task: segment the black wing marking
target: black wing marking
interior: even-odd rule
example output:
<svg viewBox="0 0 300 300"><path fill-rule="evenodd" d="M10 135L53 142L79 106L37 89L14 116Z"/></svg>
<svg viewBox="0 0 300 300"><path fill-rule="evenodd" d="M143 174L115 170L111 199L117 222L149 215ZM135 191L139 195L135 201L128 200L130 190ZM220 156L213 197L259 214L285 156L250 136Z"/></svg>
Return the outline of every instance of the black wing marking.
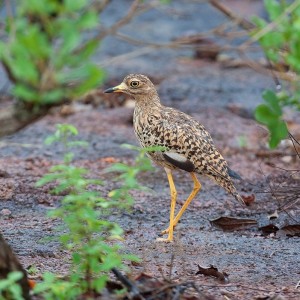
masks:
<svg viewBox="0 0 300 300"><path fill-rule="evenodd" d="M163 157L170 163L176 167L185 171L189 172L193 172L195 169L195 167L193 163L189 160L183 156L180 155L176 153L163 153Z"/></svg>

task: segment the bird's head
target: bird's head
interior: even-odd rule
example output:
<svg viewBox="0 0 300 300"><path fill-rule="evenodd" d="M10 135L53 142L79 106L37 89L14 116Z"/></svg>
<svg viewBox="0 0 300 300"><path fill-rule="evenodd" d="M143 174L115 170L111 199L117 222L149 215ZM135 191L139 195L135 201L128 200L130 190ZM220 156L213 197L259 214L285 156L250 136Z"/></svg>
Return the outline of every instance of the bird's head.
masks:
<svg viewBox="0 0 300 300"><path fill-rule="evenodd" d="M104 93L109 93L120 92L125 93L135 98L136 98L140 95L146 95L156 93L156 90L153 84L150 80L149 78L144 75L138 74L130 74L125 77L122 83L114 87L105 90Z"/></svg>

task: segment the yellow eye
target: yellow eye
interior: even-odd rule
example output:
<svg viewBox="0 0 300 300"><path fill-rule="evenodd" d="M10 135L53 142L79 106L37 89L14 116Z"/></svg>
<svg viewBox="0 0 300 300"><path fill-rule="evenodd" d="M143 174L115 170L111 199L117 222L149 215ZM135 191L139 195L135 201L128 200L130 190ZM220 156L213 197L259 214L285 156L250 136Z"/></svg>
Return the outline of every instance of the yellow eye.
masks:
<svg viewBox="0 0 300 300"><path fill-rule="evenodd" d="M130 84L131 87L136 88L139 86L139 81L131 81Z"/></svg>

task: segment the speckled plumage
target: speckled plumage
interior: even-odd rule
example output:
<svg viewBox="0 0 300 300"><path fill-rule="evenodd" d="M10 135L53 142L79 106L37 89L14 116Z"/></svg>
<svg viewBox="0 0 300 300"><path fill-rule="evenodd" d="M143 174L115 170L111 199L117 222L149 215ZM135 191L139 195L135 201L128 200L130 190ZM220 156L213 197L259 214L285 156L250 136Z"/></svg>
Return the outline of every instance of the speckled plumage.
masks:
<svg viewBox="0 0 300 300"><path fill-rule="evenodd" d="M213 179L228 192L236 197L237 200L244 202L236 190L230 176L235 177L239 176L229 169L225 160L216 148L210 135L202 125L190 116L173 108L163 106L160 102L159 97L154 85L146 76L138 74L132 74L125 77L121 85L106 91L107 92L123 92L132 96L136 100L133 121L135 134L143 147L152 146L162 146L168 149L164 152L149 152L148 155L155 163L163 167L167 170L181 169L190 172L206 175ZM137 86L132 86L134 81Z"/></svg>

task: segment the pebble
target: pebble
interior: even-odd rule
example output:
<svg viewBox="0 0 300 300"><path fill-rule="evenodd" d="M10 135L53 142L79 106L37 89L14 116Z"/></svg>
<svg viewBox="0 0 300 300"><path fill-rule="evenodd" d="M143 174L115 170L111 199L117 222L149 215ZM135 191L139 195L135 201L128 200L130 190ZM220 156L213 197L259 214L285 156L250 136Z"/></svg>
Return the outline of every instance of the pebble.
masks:
<svg viewBox="0 0 300 300"><path fill-rule="evenodd" d="M1 211L1 215L5 216L9 216L13 213L8 209L2 209Z"/></svg>

